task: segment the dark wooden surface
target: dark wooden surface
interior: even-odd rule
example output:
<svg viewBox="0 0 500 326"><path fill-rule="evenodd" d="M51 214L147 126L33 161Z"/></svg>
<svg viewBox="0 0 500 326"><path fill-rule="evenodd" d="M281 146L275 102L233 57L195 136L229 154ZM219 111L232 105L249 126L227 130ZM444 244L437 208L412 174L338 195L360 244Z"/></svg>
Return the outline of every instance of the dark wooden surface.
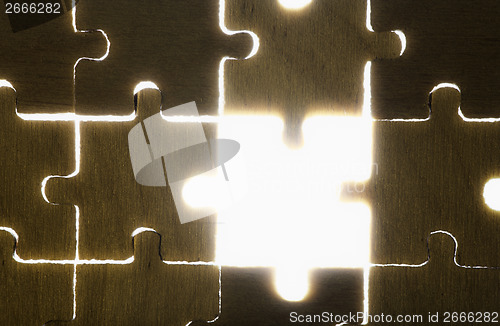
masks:
<svg viewBox="0 0 500 326"><path fill-rule="evenodd" d="M53 259L62 264L17 262L12 258L14 238L2 230L2 248L0 324L11 325L39 325L45 322L91 325L185 325L190 319L209 320L218 315L219 272L215 266L167 265L160 260L212 260L215 252L215 217L180 226L168 189L144 189L133 180L127 145L127 132L142 118L174 105L196 100L202 114L216 114L219 94L218 73L220 59L225 55L245 57L252 47L249 35L226 36L218 27L218 1L175 2L79 1L76 21L79 29L103 29L110 39L109 56L102 62L80 61L73 86L73 66L80 56L100 57L107 49L102 33L74 33L70 13L44 24L13 34L7 15L1 15L0 78L8 79L17 90L0 89L0 141L1 161L0 226L14 229L19 235L17 252L22 259ZM452 232L459 241L457 261L461 264L499 266L498 235L500 216L485 206L481 192L488 177L499 177L498 123L465 122L456 114L460 103L466 116L499 117L498 94L499 35L497 2L482 0L474 4L462 1L372 1L374 34L366 29L366 1L314 1L301 11L286 11L273 1L227 1L225 21L230 30L248 29L260 36L260 49L253 58L225 63L225 112L275 114L285 119L286 142L295 146L301 142L300 125L306 115L344 112L359 116L362 102L363 70L366 60L373 60L372 78L374 118L431 117L427 122L375 121L374 158L380 170L368 183L365 198L373 208L372 259L375 263L422 263L428 259L427 240L430 231L440 229ZM437 234L430 238L430 261L423 267L371 267L369 305L372 314L426 313L446 310L455 311L498 310L498 269L469 269L450 264L453 254L451 238ZM242 325L240 313L255 325L290 325L285 311L293 306L278 299L273 291L269 270L222 268L222 312L217 324ZM365 286L358 272L323 272L315 278L313 297L292 307L310 314L320 310L341 312L362 309L361 289ZM134 110L133 88L141 80L155 81L163 93L147 90L137 94L138 118L125 122L81 122L81 173L69 179L50 179L45 190L52 205L42 198L41 183L47 175L67 175L75 169L74 121L26 121L15 115L15 96L19 112L33 113L128 114ZM75 205L79 205L79 259L125 259L135 254L135 262L76 266L76 318L73 322L73 262L75 255ZM408 46L401 58L398 37L389 31L394 29L405 31ZM151 233L139 234L132 243L131 231L140 226L155 228L163 238ZM463 92L447 89L429 93L440 82L456 82ZM341 284L342 295L333 284ZM272 305L281 306L279 315Z"/></svg>

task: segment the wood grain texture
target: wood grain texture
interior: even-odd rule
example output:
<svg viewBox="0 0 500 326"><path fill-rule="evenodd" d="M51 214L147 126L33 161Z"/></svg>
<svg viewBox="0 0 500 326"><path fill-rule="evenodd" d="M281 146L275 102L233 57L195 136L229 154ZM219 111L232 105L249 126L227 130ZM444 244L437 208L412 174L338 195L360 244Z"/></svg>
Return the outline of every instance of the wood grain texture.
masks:
<svg viewBox="0 0 500 326"><path fill-rule="evenodd" d="M216 221L215 216L184 224L180 223L172 196L168 187L155 187L143 186L136 182L132 168L129 150L128 135L131 129L146 118L160 112L161 92L147 88L138 94L137 118L127 122L82 122L80 126L81 140L81 161L79 174L71 178L57 178L49 180L46 187L47 196L52 202L74 204L80 206L80 243L79 247L80 257L84 259L125 259L133 255L130 238L135 229L141 227L153 228L163 236L162 249L162 257L168 260L211 261L215 254L215 231ZM165 121L165 129L169 123Z"/></svg>
<svg viewBox="0 0 500 326"><path fill-rule="evenodd" d="M16 92L3 86L0 90L0 162L1 166L0 177L1 190L0 195L0 226L13 228L19 235L18 254L25 259L70 259L74 257L75 251L75 212L72 206L58 206L52 205L45 201L42 195L41 184L45 177L53 174L64 175L71 173L74 169L75 162L74 151L74 122L26 121L16 115L15 98Z"/></svg>
<svg viewBox="0 0 500 326"><path fill-rule="evenodd" d="M334 114L360 115L363 102L363 90L364 68L367 61L383 57L399 57L401 46L398 36L393 33L372 33L366 27L367 2L363 0L315 1L298 11L287 10L276 1L242 1L232 0L226 2L227 25L231 29L249 29L258 35L260 44L258 52L247 60L227 62L225 68L225 112L229 114L274 114L285 120L285 141L291 144L301 144L301 123L307 115Z"/></svg>
<svg viewBox="0 0 500 326"><path fill-rule="evenodd" d="M125 259L135 253L136 261L125 265L78 265L77 270L77 319L70 322L72 302L71 283L73 265L23 264L12 260L12 237L1 231L2 263L0 274L0 325L36 325L57 319L80 325L183 325L192 319L211 320L217 313L218 272L207 266L170 266L160 260L211 260L215 252L215 217L180 226L168 188L147 189L134 181L127 144L127 132L144 117L181 103L196 100L202 114L216 114L219 61L223 55L246 56L250 42L247 36L228 37L219 30L217 1L164 2L80 1L78 18L79 28L104 28L111 42L109 58L101 62L80 62L77 68L76 94L73 89L73 64L82 55L101 56L106 42L95 33L75 34L68 14L46 24L14 34L5 15L0 19L2 34L0 49L0 77L9 80L17 90L0 89L1 216L0 225L14 228L20 236L18 252L22 258L73 259L75 254L74 203L80 206L80 258ZM481 0L473 4L463 1L372 1L375 33L366 31L366 1L314 1L300 12L285 11L274 1L227 1L226 22L230 29L248 28L261 37L260 52L246 61L226 62L226 112L272 114L285 118L287 129L286 142L300 143L300 126L304 116L328 113L359 114L362 101L363 66L367 60L373 60L372 79L374 116L380 118L427 117L431 109L430 120L421 122L375 121L375 162L379 165L364 193L373 210L372 259L379 263L423 263L428 257L426 242L430 231L442 228L458 237L458 264L500 266L498 214L483 203L482 190L487 179L499 176L499 123L464 122L457 113L460 102L466 116L498 116L498 2ZM453 243L447 236L433 235L430 240L430 261L421 268L373 267L370 279L370 312L387 314L426 313L430 311L498 311L499 270L461 268L452 263ZM313 298L295 306L276 297L269 269L222 269L222 313L216 324L287 325L289 310L302 307L305 313L361 310L360 275L350 270L338 279L328 270L314 276ZM72 179L48 181L48 199L69 205L54 206L42 201L40 182L49 174L67 174L73 170L73 123L23 121L13 113L16 95L20 112L72 112L74 95L77 99L76 112L91 114L126 114L134 112L132 90L140 80L153 80L163 91L163 97L150 89L139 93L137 119L127 122L81 122L81 172ZM402 57L383 61L378 58L397 57L400 49L396 35L383 32L398 28L406 32L408 47ZM156 234L142 234L131 241L131 232L138 226L154 227L163 237L160 250ZM438 82L457 82L463 93L448 89L433 92L429 108L429 92Z"/></svg>
<svg viewBox="0 0 500 326"><path fill-rule="evenodd" d="M72 286L73 274L73 265L36 264L38 265L18 263L12 258L16 243L13 236L5 231L0 231L0 259L1 263L0 272L0 324L14 326L39 326L49 320L64 319L71 319L73 310L73 290Z"/></svg>
<svg viewBox="0 0 500 326"><path fill-rule="evenodd" d="M396 323L409 325L438 325L455 324L482 325L495 324L485 321L484 316L481 323L468 321L462 322L452 321L450 317L448 323L444 322L445 312L498 312L498 305L500 278L500 270L482 269L470 269L457 266L453 261L455 246L454 240L450 236L441 233L430 236L429 241L429 259L427 264L421 268L403 267L373 267L370 274L370 315L392 315L394 322L397 315L422 315L423 322L405 323ZM439 312L439 322L429 322L429 312L433 315ZM368 325L394 325L395 323L377 323L372 322Z"/></svg>
<svg viewBox="0 0 500 326"><path fill-rule="evenodd" d="M100 33L76 33L73 28L71 11L55 19L37 26L14 33L10 24L9 17L3 10L0 16L0 79L6 79L13 85L17 92L17 103L19 112L28 113L48 113L73 112L74 92L74 66L77 60L81 57L97 58L105 54L107 46L104 36Z"/></svg>
<svg viewBox="0 0 500 326"><path fill-rule="evenodd" d="M142 325L146 326L160 325L183 326L188 324L192 319L209 320L215 318L218 312L219 270L218 266L202 266L168 265L163 263L159 254L160 236L152 232L146 232L135 236L133 241L135 250L134 263L123 265L80 265L77 270L77 311L75 320L66 322L60 321L48 323L48 325L128 325L135 326Z"/></svg>
<svg viewBox="0 0 500 326"><path fill-rule="evenodd" d="M250 36L243 34L230 36L223 33L219 26L219 0L175 1L110 1L86 0L78 4L76 20L77 26L84 29L104 29L111 43L109 54L104 61L99 62L81 61L76 69L76 112L83 114L115 114L126 115L132 113L134 108L130 95L138 83L145 80L154 82L165 94L161 102L164 109L192 101L196 101L202 114L217 114L219 61L225 56L244 58L250 51L253 45Z"/></svg>
<svg viewBox="0 0 500 326"><path fill-rule="evenodd" d="M380 32L398 29L405 33L407 41L407 47L403 55L395 59L383 59L373 64L372 80L373 106L374 116L378 118L403 118L407 117L424 118L428 116L427 97L432 88L440 83L447 82L456 83L462 91L461 109L467 117L500 117L500 100L497 92L500 87L500 41L499 37L500 23L497 17L500 15L500 2L493 0L478 0L472 6L470 1L427 0L423 1L401 0L392 1L374 0L372 4L372 19L374 30Z"/></svg>
<svg viewBox="0 0 500 326"><path fill-rule="evenodd" d="M468 265L500 266L500 253L495 249L500 247L500 213L489 208L484 202L483 189L486 182L491 178L500 176L500 122L466 122L458 114L460 95L455 89L445 88L431 93L430 120L414 122L380 121L375 123L374 160L376 167L366 192L366 197L372 204L372 261L376 263L422 263L427 257L426 240L431 231L444 230L450 232L457 238L460 245L458 253L460 263Z"/></svg>

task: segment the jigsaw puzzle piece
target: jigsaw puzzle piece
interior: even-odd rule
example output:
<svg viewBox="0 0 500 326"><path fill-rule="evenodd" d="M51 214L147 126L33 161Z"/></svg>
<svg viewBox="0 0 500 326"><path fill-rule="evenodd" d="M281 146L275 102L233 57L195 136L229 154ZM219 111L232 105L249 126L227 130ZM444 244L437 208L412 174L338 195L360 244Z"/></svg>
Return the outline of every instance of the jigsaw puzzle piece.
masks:
<svg viewBox="0 0 500 326"><path fill-rule="evenodd" d="M170 325L186 325L192 319L210 320L216 317L219 310L219 267L206 265L171 265L164 263L159 255L160 236L153 232L144 232L133 237L135 251L133 263L124 264L80 265L77 270L77 304L76 319L70 322L56 322L49 325Z"/></svg>
<svg viewBox="0 0 500 326"><path fill-rule="evenodd" d="M408 40L406 49L401 57L396 59L381 60L373 65L373 115L378 118L426 118L429 113L427 105L428 92L436 85L445 82L455 82L462 91L462 110L467 117L499 117L500 100L498 96L492 96L500 86L500 56L496 40L499 36L498 19L500 12L500 3L495 0L480 0L471 5L470 1L464 0L451 1L441 0L428 0L422 1L400 0L394 1L372 0L372 23L376 31L402 30Z"/></svg>
<svg viewBox="0 0 500 326"><path fill-rule="evenodd" d="M134 108L129 95L140 81L149 80L155 83L166 95L162 101L162 107L167 108L194 101L198 104L200 111L204 114L216 114L217 102L219 94L219 63L224 56L243 57L250 53L253 43L250 36L242 34L231 36L223 33L219 26L219 2L214 0L182 1L155 1L151 2L131 1L110 1L89 0L79 3L76 20L78 28L92 29L99 28L105 31L111 43L109 54L103 62L80 62L76 69L76 111L81 114L113 114L126 115L132 113Z"/></svg>
<svg viewBox="0 0 500 326"><path fill-rule="evenodd" d="M161 92L151 89L145 89L137 94L138 118L131 121L112 122L108 121L96 121L80 122L81 148L80 173L72 178L53 178L47 183L46 192L49 199L59 203L70 203L78 205L80 209L79 250L81 259L125 259L131 256L133 252L130 241L130 236L134 230L140 227L148 227L154 229L163 236L162 257L168 260L212 261L215 253L215 216L209 217L181 225L170 189L162 178L164 186L144 186L135 181L128 141L131 129L146 118L160 112ZM168 122L161 119L164 124L159 127L162 132L177 128L185 128L188 137L189 123ZM145 143L146 157L150 155Z"/></svg>
<svg viewBox="0 0 500 326"><path fill-rule="evenodd" d="M420 267L372 267L370 274L370 304L369 315L380 320L381 314L385 315L384 323L373 319L367 324L372 325L385 324L389 325L400 324L460 324L475 325L499 323L500 318L498 314L498 301L500 297L500 270L496 269L474 268L466 268L455 265L454 254L457 249L455 241L450 234L442 232L434 232L429 239L429 259L425 265ZM398 315L408 319L397 322ZM392 318L392 324L388 319Z"/></svg>
<svg viewBox="0 0 500 326"><path fill-rule="evenodd" d="M75 147L74 138L74 123L61 121L34 121L24 120L16 114L15 98L16 94L13 90L7 87L0 87L0 109L2 113L0 117L0 140L1 164L0 183L2 187L0 194L0 226L12 228L19 234L18 254L25 259L73 259L75 252L75 212L71 206L60 206L52 205L45 201L42 194L42 181L51 174L66 175L73 172Z"/></svg>
<svg viewBox="0 0 500 326"><path fill-rule="evenodd" d="M216 325L260 325L264 326L279 325L292 325L300 321L304 323L307 317L305 315L323 314L324 318L330 318L330 314L341 315L363 311L363 271L359 269L352 270L332 269L318 269L311 271L310 278L315 279L314 286L310 288L308 295L301 301L297 302L285 301L277 294L273 285L274 279L274 270L270 268L257 267L251 268L222 267L221 274L221 315L212 323ZM197 322L190 324L194 326L209 325L213 322Z"/></svg>
<svg viewBox="0 0 500 326"><path fill-rule="evenodd" d="M43 264L32 264L15 261L13 255L15 253L16 239L3 229L0 233L0 258L1 262L0 275L0 305L2 313L0 315L0 324L13 326L40 325L49 320L62 319L67 319L72 317L73 279L73 265Z"/></svg>
<svg viewBox="0 0 500 326"><path fill-rule="evenodd" d="M12 13L8 14L4 12L8 7L0 15L0 38L2 42L0 49L0 79L7 79L17 91L17 101L18 111L22 113L49 113L72 112L74 108L74 66L78 59L82 57L98 58L106 53L107 45L105 37L100 32L75 32L72 22L73 18L71 9L64 13L61 5L60 15L48 15L38 14L41 18L32 19L35 14ZM40 1L37 10L43 9L39 6L47 1ZM59 1L51 1L51 5L55 2Z"/></svg>
<svg viewBox="0 0 500 326"><path fill-rule="evenodd" d="M500 252L496 249L500 247L500 214L486 205L483 195L483 190L488 180L499 176L500 122L466 121L459 115L460 93L452 88L441 88L431 94L430 119L422 121L376 121L374 127L374 156L375 170L363 196L372 203L373 214L372 229L372 262L383 264L392 263L420 263L427 258L426 237L432 230L447 230L457 238L460 245L458 253L460 263L466 265L500 266Z"/></svg>
<svg viewBox="0 0 500 326"><path fill-rule="evenodd" d="M299 10L289 10L280 5L277 0L267 1L243 1L229 0L226 4L226 23L230 29L243 29L250 30L259 36L260 45L256 54L248 60L240 61L227 61L225 65L225 112L229 114L268 114L280 116L285 122L285 141L295 144L301 142L300 128L305 116L312 114L346 113L350 115L360 115L363 104L363 90L364 70L366 62L377 58L398 57L401 49L401 42L395 33L372 33L367 28L367 2L363 0L342 0L338 1L316 0Z"/></svg>

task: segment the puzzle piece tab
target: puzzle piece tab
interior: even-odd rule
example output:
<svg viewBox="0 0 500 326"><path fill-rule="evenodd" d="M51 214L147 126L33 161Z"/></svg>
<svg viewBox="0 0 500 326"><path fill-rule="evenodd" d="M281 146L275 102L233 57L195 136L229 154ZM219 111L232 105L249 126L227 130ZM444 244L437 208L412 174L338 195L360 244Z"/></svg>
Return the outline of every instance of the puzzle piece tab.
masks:
<svg viewBox="0 0 500 326"><path fill-rule="evenodd" d="M217 0L177 1L112 1L88 0L80 2L77 9L76 23L79 28L90 29L104 29L111 44L109 54L103 62L80 62L76 68L76 111L81 114L111 114L126 115L132 113L134 108L130 94L139 82L146 80L154 82L165 94L162 100L162 107L167 108L193 101L197 103L202 114L216 114L218 95L219 63L224 56L245 57L251 50L253 43L249 35L242 34L229 36L223 33L219 26L219 4Z"/></svg>
<svg viewBox="0 0 500 326"><path fill-rule="evenodd" d="M7 79L17 91L17 104L19 112L26 113L49 113L72 112L74 101L74 66L79 58L83 57L98 58L106 53L107 46L105 37L99 32L75 32L72 22L73 18L71 10L51 20L33 27L14 32L8 17L4 9L0 15L0 37L1 41L0 54L0 79ZM21 20L24 13L13 14L14 22ZM16 30L21 27L16 25Z"/></svg>
<svg viewBox="0 0 500 326"><path fill-rule="evenodd" d="M382 60L373 64L372 84L373 90L373 115L378 118L426 118L429 112L427 105L428 94L435 85L445 82L457 83L462 92L461 109L467 117L499 117L500 98L496 95L500 85L500 54L498 50L498 39L500 4L497 0L478 0L472 6L470 1L464 0L451 1L441 0L428 0L422 1L400 0L392 1L372 0L372 21L374 30L380 32L400 29L406 36L408 44L401 58Z"/></svg>
<svg viewBox="0 0 500 326"><path fill-rule="evenodd" d="M500 236L500 214L486 205L483 196L483 189L489 179L500 176L499 152L500 144L500 122L466 121L459 115L460 93L451 87L435 90L431 95L430 118L425 121L376 121L374 125L374 162L376 167L365 193L373 208L372 237L372 261L376 263L420 263L427 258L426 241L427 235L434 230L447 230L456 237L460 245L458 249L459 263L467 265L500 266Z"/></svg>
<svg viewBox="0 0 500 326"><path fill-rule="evenodd" d="M246 29L256 33L260 41L258 52L248 60L240 61L227 61L225 65L225 112L229 114L268 114L280 116L285 122L285 141L293 143L301 143L300 128L305 117L312 114L337 114L360 115L363 104L363 91L364 69L366 62L377 58L398 57L401 49L401 42L395 33L372 33L367 28L367 2L363 0L316 0L299 10L289 10L280 5L277 0L263 1L259 0L247 1L227 0L226 5L226 25L231 29Z"/></svg>
<svg viewBox="0 0 500 326"><path fill-rule="evenodd" d="M2 187L0 194L0 226L8 227L14 229L19 235L18 254L25 259L70 259L74 257L75 251L75 212L72 206L60 206L52 205L45 201L42 194L42 182L48 175L66 175L74 171L74 126L73 122L33 121L23 120L16 114L15 99L16 92L9 88L3 86L0 90L0 108L2 112L0 116L0 142L1 164L0 183Z"/></svg>
<svg viewBox="0 0 500 326"><path fill-rule="evenodd" d="M146 232L135 236L133 241L135 250L134 262L127 264L82 265L77 268L77 304L76 319L70 322L55 322L48 325L162 325L183 326L193 319L208 320L215 318L218 312L219 270L218 266L170 265L163 263L159 254L160 236L152 232Z"/></svg>
<svg viewBox="0 0 500 326"><path fill-rule="evenodd" d="M399 315L410 319L396 324L425 324L429 325L448 324L462 324L473 325L494 324L493 319L499 320L498 311L498 301L500 297L500 270L494 269L475 269L459 267L454 262L455 243L451 236L440 232L429 236L429 260L425 266L419 267L372 267L370 274L370 304L369 315L381 317L381 313L385 315L385 323L375 322L367 323L371 325L394 325ZM392 318L392 323L387 322L389 317Z"/></svg>
<svg viewBox="0 0 500 326"><path fill-rule="evenodd" d="M220 316L213 324L218 325L250 325L268 326L275 325L293 325L300 319L299 315L310 314L322 314L326 312L336 315L355 314L359 311L363 311L363 270L319 269L312 271L310 277L315 280L314 285L310 290L308 295L303 301L297 302L284 301L276 292L273 286L273 268L246 268L222 267L221 280L221 301L222 307ZM211 325L213 323L199 322L193 322L193 326Z"/></svg>
<svg viewBox="0 0 500 326"><path fill-rule="evenodd" d="M81 148L80 173L72 178L53 178L47 183L46 192L49 199L59 203L69 203L78 205L80 209L79 251L81 259L125 259L131 256L133 252L129 238L133 231L140 227L153 228L163 236L162 249L162 257L167 260L212 261L215 253L215 216L184 224L180 223L170 189L164 186L158 187L144 186L135 181L129 150L128 136L131 129L146 118L160 112L161 92L148 88L138 93L138 118L132 121L121 122L97 121L80 122ZM157 129L167 131L171 128L181 128L182 124L163 120L163 125Z"/></svg>
<svg viewBox="0 0 500 326"><path fill-rule="evenodd" d="M73 303L73 265L41 264L30 264L17 262L12 258L16 242L12 235L2 230L0 234L0 258L1 262L0 275L0 306L2 310L0 317L0 324L4 325L21 326L34 325L38 326L50 320L71 318Z"/></svg>

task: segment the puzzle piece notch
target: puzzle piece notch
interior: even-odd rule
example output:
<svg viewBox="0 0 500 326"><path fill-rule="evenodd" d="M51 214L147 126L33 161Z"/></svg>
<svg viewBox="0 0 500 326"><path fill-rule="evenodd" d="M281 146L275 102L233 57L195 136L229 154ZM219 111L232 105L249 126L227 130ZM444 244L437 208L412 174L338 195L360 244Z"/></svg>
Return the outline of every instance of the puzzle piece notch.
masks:
<svg viewBox="0 0 500 326"><path fill-rule="evenodd" d="M201 114L215 115L218 104L219 88L219 63L224 56L243 58L251 52L253 44L250 36L246 34L225 35L219 27L219 1L192 1L188 2L170 1L144 3L140 2L120 1L105 2L94 0L88 0L80 3L78 7L76 21L79 28L92 29L99 28L105 30L111 43L109 54L103 62L80 62L76 69L76 111L81 114L103 114L126 115L132 113L133 106L129 95L137 83L143 80L153 81L166 95L162 100L162 107L167 108L194 101L198 104Z"/></svg>
<svg viewBox="0 0 500 326"><path fill-rule="evenodd" d="M17 91L17 103L18 111L22 113L51 113L72 112L74 103L74 66L78 59L82 57L98 58L106 53L107 45L105 37L99 32L75 32L72 23L73 17L71 11L43 24L15 33L11 29L8 15L4 13L0 16L0 37L2 44L0 51L0 79L7 79Z"/></svg>
<svg viewBox="0 0 500 326"><path fill-rule="evenodd" d="M450 234L443 232L433 232L428 239L429 257L427 264L421 267L373 267L370 273L370 315L374 316L383 314L392 316L394 325L397 315L416 316L421 315L424 324L444 324L445 312L467 313L472 312L476 321L479 313L483 316L482 323L488 323L484 318L484 312L494 312L498 310L498 305L500 278L500 271L495 269L472 269L457 266L454 262L454 254L457 249L456 244ZM434 316L439 313L437 322ZM467 320L471 324L480 324ZM414 320L413 323L423 323ZM429 313L433 316L431 321ZM464 316L458 315L458 319ZM408 304L417 302L419 304ZM450 323L452 318L448 317ZM370 324L381 324L371 322Z"/></svg>
<svg viewBox="0 0 500 326"><path fill-rule="evenodd" d="M144 232L136 235L133 239L135 253L134 260L131 264L80 265L77 270L77 306L76 319L68 322L52 322L47 325L93 325L97 324L114 325L186 325L192 319L203 319L210 320L216 317L218 312L219 270L217 266L199 265L169 265L162 262L159 252L161 237L153 232Z"/></svg>
<svg viewBox="0 0 500 326"><path fill-rule="evenodd" d="M15 230L19 235L18 254L25 259L73 259L75 252L75 212L72 206L58 206L47 203L42 196L42 182L46 176L53 174L65 175L71 173L74 168L74 126L71 122L29 121L21 119L15 112L15 98L16 94L12 89L5 87L0 87L0 108L2 112L0 119L0 150L2 157L0 180L2 187L0 194L0 226L9 227Z"/></svg>
<svg viewBox="0 0 500 326"><path fill-rule="evenodd" d="M460 244L458 261L465 265L500 266L500 254L496 249L500 244L500 215L487 206L483 197L483 188L487 181L500 175L497 152L491 149L500 147L500 124L496 122L477 122L465 121L459 116L460 92L451 88L442 88L432 92L430 120L424 121L376 121L374 125L374 171L365 191L357 194L372 204L372 262L382 264L395 263L418 264L426 260L427 254L425 241L428 234L434 230L446 230L454 234Z"/></svg>
<svg viewBox="0 0 500 326"><path fill-rule="evenodd" d="M0 306L2 310L0 317L0 324L17 326L34 325L40 325L50 319L67 319L72 317L72 301L73 295L72 290L73 266L69 265L41 264L28 264L17 262L12 258L16 248L15 238L3 229L0 233L0 259L1 263L0 274Z"/></svg>
<svg viewBox="0 0 500 326"><path fill-rule="evenodd" d="M451 2L426 0L417 2L403 0L391 1L373 0L372 5L372 22L374 30L380 32L398 29L403 31L408 41L406 50L400 58L381 60L373 64L372 83L373 113L376 118L390 119L399 118L426 118L428 114L427 99L433 86L445 82L455 82L462 91L461 109L466 117L499 117L500 101L497 96L492 96L500 86L499 54L495 40L498 39L498 16L500 12L500 3L495 0L481 0L471 7L469 1L461 0Z"/></svg>
<svg viewBox="0 0 500 326"><path fill-rule="evenodd" d="M219 325L260 325L264 326L279 325L291 325L292 311L301 314L320 314L327 312L334 314L348 314L363 311L363 270L357 269L344 270L340 269L318 269L311 271L310 277L316 281L303 301L297 302L284 301L276 292L274 286L273 269L260 267L248 268L222 267L221 278L222 285L221 292L221 301L222 307L221 314L214 324ZM211 323L197 321L190 324L194 326L210 325Z"/></svg>
<svg viewBox="0 0 500 326"><path fill-rule="evenodd" d="M141 226L155 229L163 238L161 253L164 259L176 261L213 261L215 253L215 215L191 223L181 224L176 209L169 187L153 187L143 186L136 182L131 164L128 140L129 131L136 125L147 117L160 112L162 94L158 90L144 89L137 94L137 118L132 121L122 122L112 122L92 121L80 123L81 141L81 158L79 174L71 178L54 178L49 180L46 186L46 193L49 200L59 203L77 204L80 208L79 253L81 259L126 259L132 255L133 251L130 240L131 233ZM168 122L164 120L160 129L179 128L179 122Z"/></svg>
<svg viewBox="0 0 500 326"><path fill-rule="evenodd" d="M226 19L229 29L244 29L253 31L259 37L260 43L259 50L253 57L243 61L227 61L225 68L225 112L229 114L265 114L278 115L285 120L284 141L293 146L300 146L303 142L300 128L305 117L313 115L332 114L361 115L363 103L363 93L364 69L367 62L383 57L398 58L401 48L400 38L394 33L372 33L366 27L367 2L362 0L343 0L339 1L317 0L300 10L292 11L283 8L277 0L267 1L232 1L226 1Z"/></svg>

